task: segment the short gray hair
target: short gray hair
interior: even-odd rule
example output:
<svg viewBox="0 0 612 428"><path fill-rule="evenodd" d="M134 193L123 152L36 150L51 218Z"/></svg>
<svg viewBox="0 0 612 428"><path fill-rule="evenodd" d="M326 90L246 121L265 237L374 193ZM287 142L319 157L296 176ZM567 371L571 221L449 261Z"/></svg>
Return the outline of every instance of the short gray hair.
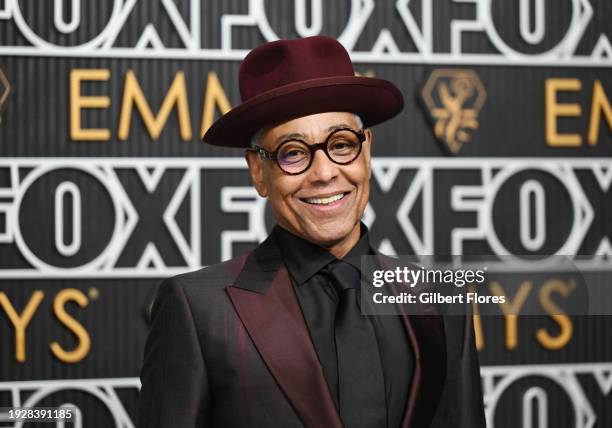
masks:
<svg viewBox="0 0 612 428"><path fill-rule="evenodd" d="M255 148L255 146L260 145L260 141L263 134L266 128L261 128L251 137L250 146L251 148ZM364 128L363 127L363 122L359 115L358 114L354 114L355 119L357 123L357 127L360 129Z"/></svg>
<svg viewBox="0 0 612 428"><path fill-rule="evenodd" d="M259 145L261 138L266 128L260 128L251 138L250 146L251 148L255 148L255 146Z"/></svg>

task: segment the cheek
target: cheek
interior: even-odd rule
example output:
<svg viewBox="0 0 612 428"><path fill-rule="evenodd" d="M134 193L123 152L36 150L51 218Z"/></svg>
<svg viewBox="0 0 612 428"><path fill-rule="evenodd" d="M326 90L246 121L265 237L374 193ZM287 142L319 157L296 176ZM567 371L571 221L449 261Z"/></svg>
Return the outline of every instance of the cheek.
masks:
<svg viewBox="0 0 612 428"><path fill-rule="evenodd" d="M362 191L363 191L369 188L369 183L371 175L371 170L366 162L361 162L354 166L356 167L348 171L347 178L351 182L355 185L360 187Z"/></svg>
<svg viewBox="0 0 612 428"><path fill-rule="evenodd" d="M366 201L369 199L370 187L370 182L369 178L365 180L363 186L363 191Z"/></svg>
<svg viewBox="0 0 612 428"><path fill-rule="evenodd" d="M366 206L369 199L370 189L370 180L371 170L367 166L367 164L360 164L359 167L352 171L351 170L352 174L347 177L354 185L358 187L359 191L359 198L357 202L358 206L360 210L364 210Z"/></svg>
<svg viewBox="0 0 612 428"><path fill-rule="evenodd" d="M367 179L362 183L361 190L361 197L359 203L359 209L363 215L363 213L369 200L370 188L370 183L369 179Z"/></svg>
<svg viewBox="0 0 612 428"><path fill-rule="evenodd" d="M293 180L289 177L284 176L282 177L272 177L270 181L268 181L268 188L270 189L269 198L271 203L279 209L286 209L288 204L292 202L292 196L299 188L299 184L297 180Z"/></svg>

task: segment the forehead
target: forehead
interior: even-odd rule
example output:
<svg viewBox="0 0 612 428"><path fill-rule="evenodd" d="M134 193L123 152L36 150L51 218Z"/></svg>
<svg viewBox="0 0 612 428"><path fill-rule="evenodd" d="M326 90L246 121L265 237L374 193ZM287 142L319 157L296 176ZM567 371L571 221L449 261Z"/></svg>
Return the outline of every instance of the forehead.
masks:
<svg viewBox="0 0 612 428"><path fill-rule="evenodd" d="M266 129L261 136L263 145L270 149L274 148L283 141L289 138L300 138L308 140L312 143L317 142L335 129L346 127L354 129L358 127L357 119L353 113L345 112L326 112L301 117L282 123Z"/></svg>

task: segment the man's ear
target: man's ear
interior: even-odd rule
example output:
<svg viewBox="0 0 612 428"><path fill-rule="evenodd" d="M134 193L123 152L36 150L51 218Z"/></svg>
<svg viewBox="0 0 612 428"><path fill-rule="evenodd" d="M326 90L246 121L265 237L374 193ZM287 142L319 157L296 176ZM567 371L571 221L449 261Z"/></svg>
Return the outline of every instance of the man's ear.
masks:
<svg viewBox="0 0 612 428"><path fill-rule="evenodd" d="M262 197L267 197L268 191L266 184L263 178L262 162L257 153L251 150L245 150L245 159L247 162L252 181L254 186L258 193Z"/></svg>
<svg viewBox="0 0 612 428"><path fill-rule="evenodd" d="M371 148L373 136L371 129L367 128L364 132L366 138L363 144L362 149L363 154L365 158L368 169L368 178L371 179Z"/></svg>

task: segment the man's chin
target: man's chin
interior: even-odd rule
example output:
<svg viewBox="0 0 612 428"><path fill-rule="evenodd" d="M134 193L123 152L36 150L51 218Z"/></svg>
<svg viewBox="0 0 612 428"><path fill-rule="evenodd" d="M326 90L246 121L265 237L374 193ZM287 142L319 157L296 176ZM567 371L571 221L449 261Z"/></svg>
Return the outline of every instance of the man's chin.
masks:
<svg viewBox="0 0 612 428"><path fill-rule="evenodd" d="M353 228L348 228L346 221L338 225L334 225L332 224L325 227L307 230L305 238L311 242L322 247L329 248L334 246L342 242L348 238L353 230Z"/></svg>

